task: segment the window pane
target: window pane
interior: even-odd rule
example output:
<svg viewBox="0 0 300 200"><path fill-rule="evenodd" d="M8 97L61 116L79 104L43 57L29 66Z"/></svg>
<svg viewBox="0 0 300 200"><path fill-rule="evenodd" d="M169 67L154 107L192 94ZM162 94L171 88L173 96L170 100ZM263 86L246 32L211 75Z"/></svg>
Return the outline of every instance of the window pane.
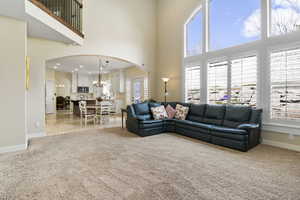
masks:
<svg viewBox="0 0 300 200"><path fill-rule="evenodd" d="M199 54L203 53L202 52L202 29L203 31L202 24L202 13L200 10L189 22L186 26L186 50L186 56L191 56Z"/></svg>
<svg viewBox="0 0 300 200"><path fill-rule="evenodd" d="M236 59L232 61L231 70L231 75L232 73L231 80L231 102L232 104L236 104L247 105L255 107L256 105L256 100L257 78L257 57L255 56L250 56L252 57L247 57L239 59Z"/></svg>
<svg viewBox="0 0 300 200"><path fill-rule="evenodd" d="M271 19L272 23L272 29L271 31L272 35L280 35L284 34L298 30L300 30L300 0L272 0L272 9L271 13L272 15Z"/></svg>
<svg viewBox="0 0 300 200"><path fill-rule="evenodd" d="M227 83L227 79L228 63L226 62L218 62L216 63L210 63L208 67L208 85L209 103L212 104L226 104L230 98L228 94Z"/></svg>
<svg viewBox="0 0 300 200"><path fill-rule="evenodd" d="M273 119L289 119L287 120L296 119L300 120L300 49L293 50L276 52L271 54L271 97L272 115L271 115Z"/></svg>
<svg viewBox="0 0 300 200"><path fill-rule="evenodd" d="M186 80L185 87L185 93L186 97L185 98L187 103L191 103L200 104L200 66L198 66L194 67L186 68L185 73L185 82Z"/></svg>
<svg viewBox="0 0 300 200"><path fill-rule="evenodd" d="M261 0L210 0L210 50L215 50L229 47L253 41L260 39L261 28L260 21L260 8Z"/></svg>

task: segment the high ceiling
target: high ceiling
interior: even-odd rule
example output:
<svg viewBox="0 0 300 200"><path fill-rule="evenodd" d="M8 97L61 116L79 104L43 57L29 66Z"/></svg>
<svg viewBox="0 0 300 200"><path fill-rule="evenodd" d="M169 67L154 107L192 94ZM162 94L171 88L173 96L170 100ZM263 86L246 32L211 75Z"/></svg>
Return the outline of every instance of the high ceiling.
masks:
<svg viewBox="0 0 300 200"><path fill-rule="evenodd" d="M56 71L69 72L73 72L77 71L80 73L84 73L95 74L99 73L99 59L101 60L105 67L103 68L102 73L108 73L111 71L135 66L134 64L118 59L109 57L97 56L72 56L70 57L66 57L50 60L46 62L46 67L51 69L55 69ZM109 61L108 65L106 62Z"/></svg>

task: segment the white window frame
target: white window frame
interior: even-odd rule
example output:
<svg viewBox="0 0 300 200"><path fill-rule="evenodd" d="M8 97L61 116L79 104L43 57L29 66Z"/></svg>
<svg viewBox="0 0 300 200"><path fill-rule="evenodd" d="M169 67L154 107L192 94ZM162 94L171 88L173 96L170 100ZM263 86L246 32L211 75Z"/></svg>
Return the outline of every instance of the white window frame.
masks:
<svg viewBox="0 0 300 200"><path fill-rule="evenodd" d="M188 30L187 27L188 25L195 16L200 13L202 14L202 20L204 16L203 8L202 3L190 16L184 25L184 57L187 57L187 53L188 47L187 43L188 39L188 33L187 35ZM205 51L202 45L202 54ZM202 41L204 38L203 36Z"/></svg>
<svg viewBox="0 0 300 200"><path fill-rule="evenodd" d="M296 31L289 32L284 34L278 35L272 35L272 0L260 0L262 1L266 1L266 5L268 10L267 14L268 20L268 37L271 38L280 38L278 39L283 38L281 39L288 37L293 37L300 34L300 30Z"/></svg>
<svg viewBox="0 0 300 200"><path fill-rule="evenodd" d="M290 134L295 135L300 135L299 128L300 130L300 124L293 121L271 119L271 113L270 90L271 86L270 73L270 56L271 52L281 50L293 48L294 46L300 47L300 30L282 35L271 35L271 0L261 0L261 34L260 39L252 42L213 51L209 51L208 44L209 46L209 0L203 0L201 4L192 14L196 14L200 10L202 11L203 27L202 54L188 57L185 56L186 40L186 25L193 16L193 15L189 17L183 28L184 34L182 73L185 74L185 68L198 65L201 66L201 103L208 103L207 78L208 63L214 61L220 61L225 60L229 61L243 56L256 55L257 57L257 107L263 109L263 129L265 130ZM182 85L182 101L185 101L185 85L183 84ZM182 82L185 83L185 77L183 76ZM231 66L229 63L229 67L231 70ZM228 76L232 75L228 72ZM231 80L229 76L227 80Z"/></svg>

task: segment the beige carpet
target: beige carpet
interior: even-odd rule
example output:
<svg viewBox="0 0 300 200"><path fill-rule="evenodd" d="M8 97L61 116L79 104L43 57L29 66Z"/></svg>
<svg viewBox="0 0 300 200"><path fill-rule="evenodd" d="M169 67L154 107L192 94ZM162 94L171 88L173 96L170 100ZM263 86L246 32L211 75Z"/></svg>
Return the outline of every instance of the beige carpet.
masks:
<svg viewBox="0 0 300 200"><path fill-rule="evenodd" d="M10 154L0 155L0 200L66 200L70 199L83 200L95 199L100 200L126 199L131 200L150 200L154 199L171 200L183 199L190 200L225 200L229 199L240 200L300 200L300 154L298 153L262 145L246 153L231 150L173 134L166 134L143 138L138 137L116 127L115 129L97 130L86 132L81 132L32 140L28 151Z"/></svg>

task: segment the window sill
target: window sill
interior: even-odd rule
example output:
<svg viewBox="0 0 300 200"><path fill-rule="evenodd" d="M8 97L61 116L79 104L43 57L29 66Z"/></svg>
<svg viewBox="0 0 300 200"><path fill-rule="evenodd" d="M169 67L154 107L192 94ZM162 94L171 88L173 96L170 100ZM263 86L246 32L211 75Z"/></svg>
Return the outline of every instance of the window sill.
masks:
<svg viewBox="0 0 300 200"><path fill-rule="evenodd" d="M284 133L294 135L299 135L300 137L300 126L293 125L289 125L276 123L266 123L265 125L264 123L262 128L264 131L268 131L280 133Z"/></svg>

